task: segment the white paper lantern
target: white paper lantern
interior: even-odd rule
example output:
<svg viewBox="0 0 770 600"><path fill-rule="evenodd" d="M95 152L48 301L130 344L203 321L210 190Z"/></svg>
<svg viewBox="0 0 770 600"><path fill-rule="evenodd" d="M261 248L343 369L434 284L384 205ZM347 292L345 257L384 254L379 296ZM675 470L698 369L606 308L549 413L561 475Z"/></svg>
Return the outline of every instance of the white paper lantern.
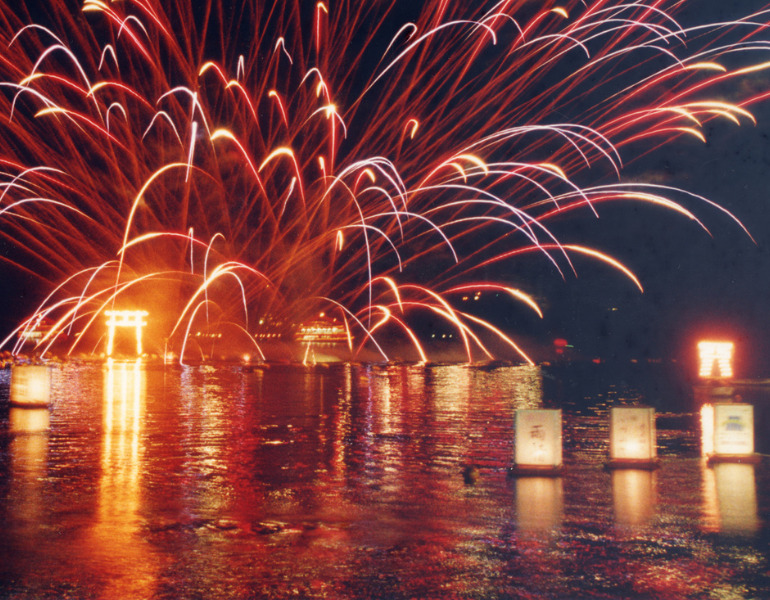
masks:
<svg viewBox="0 0 770 600"><path fill-rule="evenodd" d="M613 407L610 411L610 457L609 468L630 468L651 469L658 467L655 419L655 410L651 407Z"/></svg>
<svg viewBox="0 0 770 600"><path fill-rule="evenodd" d="M514 464L511 475L559 475L562 467L562 414L560 409L521 409L516 411L515 416Z"/></svg>
<svg viewBox="0 0 770 600"><path fill-rule="evenodd" d="M49 405L51 394L51 375L49 367L41 365L14 365L12 369L10 399L11 405L23 407L40 407Z"/></svg>
<svg viewBox="0 0 770 600"><path fill-rule="evenodd" d="M754 452L754 429L753 406L745 403L716 403L712 405L704 405L701 410L702 436L702 450L704 455L708 457L709 463L720 462L737 462L754 463L758 461L758 457Z"/></svg>

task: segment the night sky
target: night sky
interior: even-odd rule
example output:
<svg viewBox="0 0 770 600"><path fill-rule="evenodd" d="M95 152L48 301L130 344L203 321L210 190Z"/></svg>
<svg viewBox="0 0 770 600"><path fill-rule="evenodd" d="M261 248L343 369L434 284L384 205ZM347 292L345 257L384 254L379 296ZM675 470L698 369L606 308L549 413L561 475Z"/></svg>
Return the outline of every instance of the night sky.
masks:
<svg viewBox="0 0 770 600"><path fill-rule="evenodd" d="M759 125L730 126L721 124L708 130L707 145L688 138L631 164L626 173L639 173L635 179L677 186L706 197L732 212L746 225L756 244L729 217L704 204L697 213L710 229L711 237L694 223L656 208L628 206L601 206L599 220L588 217L570 225L585 230L585 238L624 262L637 274L646 290L642 295L630 282L594 265L583 264L578 278L545 285L551 293L553 334L559 333L589 353L607 357L614 354L647 357L678 357L693 351L696 339L710 335L734 338L742 355L769 352L770 323L766 310L770 289L770 212L768 208L770 111L767 106L755 111Z"/></svg>
<svg viewBox="0 0 770 600"><path fill-rule="evenodd" d="M624 180L645 181L680 187L709 198L731 212L747 226L756 244L726 215L707 205L688 204L710 229L712 237L688 220L654 207L622 204L600 206L598 220L589 214L569 218L563 230L572 240L591 245L620 259L638 275L646 291L642 294L626 279L606 267L577 258L578 280L568 274L564 281L553 269L541 264L527 272L527 289L543 301L546 314L543 321L497 314L500 321L547 346L554 337L565 337L582 356L630 358L683 357L693 352L696 339L708 335L734 338L745 371L770 373L770 215L767 192L770 181L770 102L751 108L759 123L755 126L745 122L739 127L724 120L714 120L704 127L707 143L683 136L673 144L639 157L631 147L622 150L626 166ZM44 294L34 276L1 264L3 310L0 314L0 332L7 332ZM703 1L691 3L702 21L724 18L728 12L737 15L760 8L761 2L721 3ZM750 84L765 89L770 81L761 72ZM14 254L7 241L0 241L0 253L9 258Z"/></svg>

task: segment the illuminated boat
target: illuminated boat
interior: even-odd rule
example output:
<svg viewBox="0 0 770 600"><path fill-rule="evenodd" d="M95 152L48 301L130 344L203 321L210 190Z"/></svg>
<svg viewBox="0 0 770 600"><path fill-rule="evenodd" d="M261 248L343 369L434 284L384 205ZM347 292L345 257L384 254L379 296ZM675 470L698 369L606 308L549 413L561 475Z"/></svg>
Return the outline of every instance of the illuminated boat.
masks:
<svg viewBox="0 0 770 600"><path fill-rule="evenodd" d="M308 344L319 345L331 345L342 344L346 342L348 338L347 331L337 319L328 317L324 313L320 313L318 317L303 323L298 327L294 335L294 340L304 345Z"/></svg>

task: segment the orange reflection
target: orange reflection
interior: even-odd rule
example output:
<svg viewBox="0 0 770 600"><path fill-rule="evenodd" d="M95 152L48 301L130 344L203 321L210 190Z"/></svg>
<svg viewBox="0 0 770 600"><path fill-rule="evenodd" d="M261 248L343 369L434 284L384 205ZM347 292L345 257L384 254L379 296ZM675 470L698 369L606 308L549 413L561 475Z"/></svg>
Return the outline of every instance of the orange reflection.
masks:
<svg viewBox="0 0 770 600"><path fill-rule="evenodd" d="M10 444L11 458L12 493L15 500L9 505L14 507L15 520L26 524L32 530L39 524L44 510L42 499L46 471L48 448L48 431L50 420L49 410L44 408L33 409L11 407L9 414L9 429L14 436ZM29 538L31 546L37 542L34 535Z"/></svg>
<svg viewBox="0 0 770 600"><path fill-rule="evenodd" d="M144 451L142 431L144 425L146 388L146 374L141 361L123 362L108 360L104 371L103 426L101 461L101 475L98 486L97 507L92 526L86 539L89 551L101 559L106 554L111 555L111 564L116 567L107 580L103 598L133 597L152 597L159 567L157 559L148 543L142 539L140 512L142 507L141 462Z"/></svg>
<svg viewBox="0 0 770 600"><path fill-rule="evenodd" d="M549 477L522 477L516 479L516 503L517 527L523 531L555 530L561 525L563 510L563 487L561 478Z"/></svg>
<svg viewBox="0 0 770 600"><path fill-rule="evenodd" d="M632 469L618 469L612 471L612 488L615 519L618 524L635 527L649 525L654 515L656 473L652 471Z"/></svg>
<svg viewBox="0 0 770 600"><path fill-rule="evenodd" d="M719 463L710 468L704 469L704 511L707 517L711 517L709 525L729 534L749 535L756 534L759 530L758 508L754 466L749 464L729 463Z"/></svg>
<svg viewBox="0 0 770 600"><path fill-rule="evenodd" d="M9 412L9 428L11 433L37 433L46 432L50 426L50 414L48 408L35 408L33 409L12 407Z"/></svg>

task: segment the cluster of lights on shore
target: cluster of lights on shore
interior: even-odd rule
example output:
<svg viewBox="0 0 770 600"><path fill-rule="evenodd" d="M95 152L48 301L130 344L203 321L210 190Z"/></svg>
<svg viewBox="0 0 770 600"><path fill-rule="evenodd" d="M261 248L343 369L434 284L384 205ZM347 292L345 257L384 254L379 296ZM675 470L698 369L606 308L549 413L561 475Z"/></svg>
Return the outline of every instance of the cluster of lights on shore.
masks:
<svg viewBox="0 0 770 600"><path fill-rule="evenodd" d="M560 409L528 409L515 411L515 462L512 473L519 475L560 475L562 468L562 418ZM754 459L753 408L750 404L730 403L704 404L701 411L702 445L704 455L711 461L746 462ZM651 469L658 465L654 408L646 407L625 407L612 407L610 414L610 458L608 466L612 468ZM22 405L48 406L50 391L50 371L44 366L15 367L12 388L12 401ZM727 341L713 341L705 340L698 343L699 377L706 379L730 379L733 375L734 343ZM145 310L110 310L105 312L107 329L106 358L112 361L116 328L132 328L135 333L137 358L143 356L142 331L147 324ZM344 336L342 328L320 322L301 328L299 334L308 345L329 335Z"/></svg>
<svg viewBox="0 0 770 600"><path fill-rule="evenodd" d="M702 404L701 413L701 448L704 459L707 500L718 512L722 527L727 531L750 532L757 530L757 517L754 465L759 461L754 449L754 414L752 405L727 401ZM563 473L562 411L558 409L531 408L515 410L514 416L512 465L508 471L515 482L522 523L526 526L529 518L538 529L548 525L559 510ZM656 415L653 407L633 406L613 406L609 412L609 451L604 466L612 472L613 503L619 520L633 522L644 519L644 513L653 503L653 471L661 465L657 455ZM142 310L106 311L108 333L106 358L104 421L108 446L111 431L130 432L136 441L143 398L144 376L141 333L146 324L147 312ZM11 394L11 432L46 431L50 426L49 410L52 394L51 369L45 365L15 365L12 372ZM704 380L718 386L732 377L732 359L734 347L731 342L706 342L697 345L701 362L699 373ZM111 357L118 329L126 329L136 334L137 354L133 360L118 360ZM734 516L736 505L742 510L739 517ZM466 483L474 481L466 473ZM730 510L720 508L729 504Z"/></svg>
<svg viewBox="0 0 770 600"><path fill-rule="evenodd" d="M562 415L560 409L538 409L517 409L515 417L515 455L512 473L516 475L559 475L562 470ZM754 460L754 437L753 406L738 402L723 402L703 405L701 412L702 446L704 456L714 462L750 462ZM610 458L607 466L611 468L652 469L658 465L654 408L645 406L617 406L610 409ZM14 366L11 395L14 403L24 406L48 406L50 393L50 372L47 366ZM698 343L699 377L708 380L723 380L732 378L734 343L727 341L702 341ZM107 329L106 359L111 363L117 328L128 328L135 332L137 361L142 357L142 330L147 324L147 310L110 310L105 312ZM314 324L303 330L308 344L317 338L319 325ZM333 329L333 335L343 335L343 330ZM320 331L325 332L325 324Z"/></svg>

